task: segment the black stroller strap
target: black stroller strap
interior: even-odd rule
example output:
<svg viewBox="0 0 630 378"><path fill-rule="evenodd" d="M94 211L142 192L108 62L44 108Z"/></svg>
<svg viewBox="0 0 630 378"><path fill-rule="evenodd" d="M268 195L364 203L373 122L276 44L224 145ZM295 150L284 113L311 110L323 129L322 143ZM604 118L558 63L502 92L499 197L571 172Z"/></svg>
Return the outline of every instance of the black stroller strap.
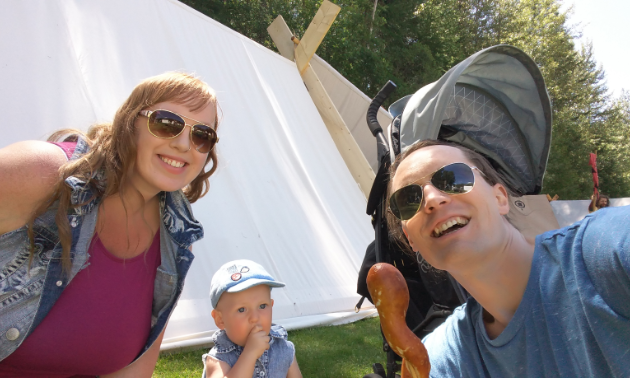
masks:
<svg viewBox="0 0 630 378"><path fill-rule="evenodd" d="M368 198L366 211L367 215L373 215L377 208L380 204L387 189L389 178L389 156L384 156L381 162Z"/></svg>

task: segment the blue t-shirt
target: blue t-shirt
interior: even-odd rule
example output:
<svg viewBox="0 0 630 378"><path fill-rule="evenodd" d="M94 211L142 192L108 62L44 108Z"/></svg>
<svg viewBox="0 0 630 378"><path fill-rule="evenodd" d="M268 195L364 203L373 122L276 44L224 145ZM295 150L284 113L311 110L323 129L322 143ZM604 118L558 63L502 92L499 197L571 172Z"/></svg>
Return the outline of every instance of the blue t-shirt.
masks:
<svg viewBox="0 0 630 378"><path fill-rule="evenodd" d="M482 307L472 298L458 309L446 321L424 340L430 357L432 377L630 377L630 206L601 209L569 227L545 233L537 237L530 276L523 298L513 318L501 334L493 340L489 339L482 321Z"/></svg>

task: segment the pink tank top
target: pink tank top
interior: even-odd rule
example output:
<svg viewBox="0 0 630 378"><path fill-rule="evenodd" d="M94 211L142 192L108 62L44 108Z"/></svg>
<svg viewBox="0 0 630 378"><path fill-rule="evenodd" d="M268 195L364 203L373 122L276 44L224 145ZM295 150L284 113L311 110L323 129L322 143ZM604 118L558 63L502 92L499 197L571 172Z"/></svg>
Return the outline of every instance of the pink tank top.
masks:
<svg viewBox="0 0 630 378"><path fill-rule="evenodd" d="M56 145L62 149L66 155L68 160L69 159L70 159L76 148L76 142L50 142L55 145Z"/></svg>
<svg viewBox="0 0 630 378"><path fill-rule="evenodd" d="M119 259L108 252L96 233L92 239L89 250L89 265L78 273L63 292L48 314L16 351L0 363L0 377L48 377L91 376L112 373L130 364L144 347L150 331L154 282L157 269L161 263L159 231L147 252L128 260Z"/></svg>

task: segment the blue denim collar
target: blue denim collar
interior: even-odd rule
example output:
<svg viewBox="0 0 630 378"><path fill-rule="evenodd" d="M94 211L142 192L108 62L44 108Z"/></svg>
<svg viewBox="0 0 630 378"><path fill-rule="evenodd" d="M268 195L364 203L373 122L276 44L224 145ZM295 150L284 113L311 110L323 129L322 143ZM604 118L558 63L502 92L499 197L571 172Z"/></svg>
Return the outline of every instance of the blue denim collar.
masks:
<svg viewBox="0 0 630 378"><path fill-rule="evenodd" d="M203 238L204 233L201 224L194 217L189 202L181 190L172 192L161 192L159 196L162 221L172 239L181 247L187 248L195 242ZM95 190L90 183L73 176L69 176L65 181L68 186L72 189L71 202L74 205L81 205L74 209L74 216L82 216L91 213L100 202L103 199L95 195ZM70 160L74 160L79 158L89 150L89 146L83 138L79 137L74 151ZM96 182L105 182L105 175L103 170L99 170L92 175Z"/></svg>
<svg viewBox="0 0 630 378"><path fill-rule="evenodd" d="M72 192L70 200L73 205L80 205L74 209L74 215L81 216L89 214L98 204L100 202L100 198L96 196L93 189L89 183L83 180L73 176L71 176L65 179L65 183L71 188ZM74 152L69 160L78 160L83 155L89 151L90 147L84 138L78 137ZM93 177L97 180L94 182L102 182L104 173L101 169L93 174Z"/></svg>
<svg viewBox="0 0 630 378"><path fill-rule="evenodd" d="M213 335L211 339L214 343L218 353L227 353L231 352L235 350L240 354L244 348L232 342L228 337L224 330L217 330ZM273 345L275 339L281 339L288 340L288 335L286 331L283 327L278 325L272 324L270 331L270 336L271 336L269 344Z"/></svg>
<svg viewBox="0 0 630 378"><path fill-rule="evenodd" d="M162 220L172 239L181 247L186 248L195 242L203 238L204 232L201 223L194 218L190 204L186 197L181 190L173 192L160 192L160 207L162 210Z"/></svg>

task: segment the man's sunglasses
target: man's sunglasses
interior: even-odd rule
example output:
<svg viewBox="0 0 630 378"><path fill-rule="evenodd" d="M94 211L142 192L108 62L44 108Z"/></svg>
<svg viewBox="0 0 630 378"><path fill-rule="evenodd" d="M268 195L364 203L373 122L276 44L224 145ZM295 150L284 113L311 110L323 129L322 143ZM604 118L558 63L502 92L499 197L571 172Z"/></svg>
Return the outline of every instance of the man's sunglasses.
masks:
<svg viewBox="0 0 630 378"><path fill-rule="evenodd" d="M472 190L475 182L475 178L472 169L476 169L483 174L477 167L471 167L464 163L452 163L441 168L429 175L425 176L416 182L399 189L390 196L389 203L390 209L394 216L403 221L411 219L419 210L422 204L423 198L423 187L417 183L426 177L431 176L430 183L437 189L446 194L453 195L468 193Z"/></svg>
<svg viewBox="0 0 630 378"><path fill-rule="evenodd" d="M187 124L182 116L168 110L158 109L160 110L141 110L138 115L144 116L148 118L148 130L154 137L165 139L173 139L180 135L188 125L191 129L190 136L190 141L197 151L201 153L209 153L219 140L216 131L211 127L193 119L188 118L198 123L193 125Z"/></svg>

